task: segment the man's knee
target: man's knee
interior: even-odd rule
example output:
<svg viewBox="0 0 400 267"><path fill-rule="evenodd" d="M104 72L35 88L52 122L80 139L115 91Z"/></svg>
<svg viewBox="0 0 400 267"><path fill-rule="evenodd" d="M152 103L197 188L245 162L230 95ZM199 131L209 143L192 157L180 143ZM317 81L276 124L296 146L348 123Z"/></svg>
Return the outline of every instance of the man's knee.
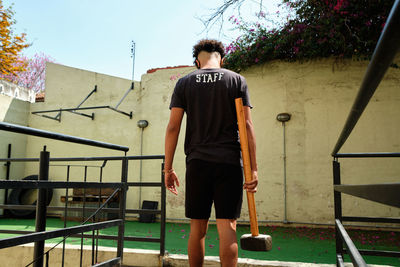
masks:
<svg viewBox="0 0 400 267"><path fill-rule="evenodd" d="M205 236L207 232L208 224L208 220L204 219L191 219L191 225L190 234L199 238L201 238Z"/></svg>
<svg viewBox="0 0 400 267"><path fill-rule="evenodd" d="M236 231L236 219L217 219L217 226L219 230L227 230Z"/></svg>

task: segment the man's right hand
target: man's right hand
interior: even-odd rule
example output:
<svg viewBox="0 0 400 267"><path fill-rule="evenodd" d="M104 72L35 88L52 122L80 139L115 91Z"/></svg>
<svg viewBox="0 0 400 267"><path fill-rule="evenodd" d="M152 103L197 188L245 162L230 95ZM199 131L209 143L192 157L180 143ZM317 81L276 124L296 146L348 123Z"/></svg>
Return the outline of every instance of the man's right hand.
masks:
<svg viewBox="0 0 400 267"><path fill-rule="evenodd" d="M165 172L165 187L172 193L176 195L178 195L178 192L176 186L179 187L179 180L175 172L176 171L171 171L173 172Z"/></svg>

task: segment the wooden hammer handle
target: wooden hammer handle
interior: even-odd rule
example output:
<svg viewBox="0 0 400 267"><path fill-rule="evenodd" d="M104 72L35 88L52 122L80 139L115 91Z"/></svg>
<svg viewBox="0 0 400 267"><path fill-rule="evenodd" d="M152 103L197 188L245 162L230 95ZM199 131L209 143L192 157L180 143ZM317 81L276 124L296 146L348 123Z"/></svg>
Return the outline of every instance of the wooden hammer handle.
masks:
<svg viewBox="0 0 400 267"><path fill-rule="evenodd" d="M250 182L252 179L251 164L248 143L247 131L245 117L243 107L242 98L236 98L235 101L236 109L238 124L240 140L240 145L241 147L243 164L245 180L246 182ZM254 193L246 192L247 194L248 207L250 220L250 225L252 236L258 236L259 233L256 210L255 204Z"/></svg>

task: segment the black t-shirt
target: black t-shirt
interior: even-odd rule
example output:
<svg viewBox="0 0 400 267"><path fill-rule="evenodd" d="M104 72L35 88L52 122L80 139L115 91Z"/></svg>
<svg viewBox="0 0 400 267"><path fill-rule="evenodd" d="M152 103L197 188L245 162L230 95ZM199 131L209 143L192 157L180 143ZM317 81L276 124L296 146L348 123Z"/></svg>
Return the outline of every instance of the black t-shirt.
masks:
<svg viewBox="0 0 400 267"><path fill-rule="evenodd" d="M215 69L199 69L179 79L176 85L171 99L170 108L176 107L183 108L187 116L185 143L185 147L186 160L197 159L207 161L240 165L240 146L238 133L237 120L235 105L235 98L242 97L243 105L251 107L249 97L247 85L245 78L234 72L221 68Z"/></svg>

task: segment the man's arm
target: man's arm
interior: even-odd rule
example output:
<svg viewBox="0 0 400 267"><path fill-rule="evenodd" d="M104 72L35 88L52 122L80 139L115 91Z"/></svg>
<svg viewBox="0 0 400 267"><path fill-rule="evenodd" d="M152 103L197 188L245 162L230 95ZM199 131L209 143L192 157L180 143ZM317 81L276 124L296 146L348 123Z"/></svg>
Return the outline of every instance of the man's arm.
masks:
<svg viewBox="0 0 400 267"><path fill-rule="evenodd" d="M174 156L178 140L181 124L184 112L183 108L175 108L175 107L171 109L169 122L166 130L165 141L165 162L164 166L165 180L165 185L167 189L176 195L178 194L176 187L177 185L179 188L179 181L177 176L172 167L173 161Z"/></svg>
<svg viewBox="0 0 400 267"><path fill-rule="evenodd" d="M251 115L251 110L249 106L243 106L245 118L247 133L250 158L252 175L252 181L244 183L244 188L249 192L255 192L257 191L258 179L257 169L256 150L256 142L254 129L252 120Z"/></svg>

